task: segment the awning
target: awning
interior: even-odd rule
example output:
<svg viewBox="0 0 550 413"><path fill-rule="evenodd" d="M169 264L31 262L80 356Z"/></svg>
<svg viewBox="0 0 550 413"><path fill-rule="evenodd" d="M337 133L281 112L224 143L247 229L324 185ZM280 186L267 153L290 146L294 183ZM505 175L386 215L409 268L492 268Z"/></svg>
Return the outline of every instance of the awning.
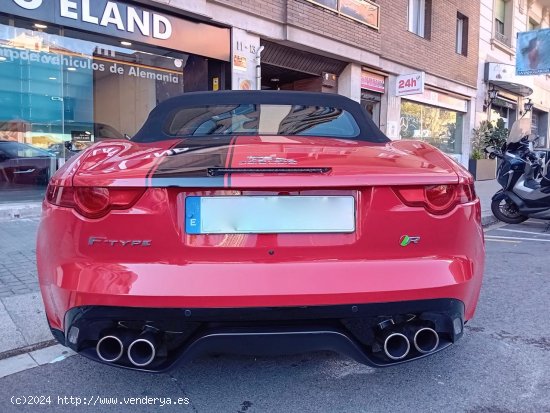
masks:
<svg viewBox="0 0 550 413"><path fill-rule="evenodd" d="M312 76L320 76L325 72L340 75L349 62L343 62L335 59L296 49L269 41L261 40L261 45L265 47L261 57L262 63L282 69L298 72Z"/></svg>
<svg viewBox="0 0 550 413"><path fill-rule="evenodd" d="M531 77L527 76L516 76L515 71L515 66L501 63L485 63L485 81L497 86L502 89L516 95L525 97L531 95L533 92L533 81Z"/></svg>

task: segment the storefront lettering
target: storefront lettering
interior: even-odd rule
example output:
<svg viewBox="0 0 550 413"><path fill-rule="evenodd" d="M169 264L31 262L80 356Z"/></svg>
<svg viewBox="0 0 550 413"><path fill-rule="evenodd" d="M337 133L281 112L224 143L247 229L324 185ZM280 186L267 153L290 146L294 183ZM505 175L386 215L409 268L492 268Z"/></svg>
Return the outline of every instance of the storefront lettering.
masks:
<svg viewBox="0 0 550 413"><path fill-rule="evenodd" d="M42 5L42 0L14 0L15 3L21 7L26 9L28 10L32 10L36 9Z"/></svg>
<svg viewBox="0 0 550 413"><path fill-rule="evenodd" d="M165 16L135 8L131 6L111 1L107 1L102 9L99 3L90 3L91 0L59 0L59 13L60 17L76 20L82 20L83 22L106 27L110 25L114 26L119 30L131 33L135 33L137 29L144 36L151 37L162 40L169 39L172 35L173 29L171 21ZM39 8L43 5L43 0L13 0L14 3L27 10L35 10ZM93 4L94 8L90 7Z"/></svg>
<svg viewBox="0 0 550 413"><path fill-rule="evenodd" d="M108 71L114 74L125 75L177 84L181 83L181 73L177 72L137 66L127 64L123 62L113 62L109 60L102 61L100 57L93 58L68 56L57 54L36 52L25 50L18 50L10 48L0 48L0 56L6 58L7 62L20 61L25 61L31 63L49 64L66 68L71 68L103 72Z"/></svg>
<svg viewBox="0 0 550 413"><path fill-rule="evenodd" d="M157 80L161 80L170 82L175 83L179 82L179 77L172 74L164 74L156 73L152 71L143 70L138 67L130 66L128 73L128 75L143 78Z"/></svg>

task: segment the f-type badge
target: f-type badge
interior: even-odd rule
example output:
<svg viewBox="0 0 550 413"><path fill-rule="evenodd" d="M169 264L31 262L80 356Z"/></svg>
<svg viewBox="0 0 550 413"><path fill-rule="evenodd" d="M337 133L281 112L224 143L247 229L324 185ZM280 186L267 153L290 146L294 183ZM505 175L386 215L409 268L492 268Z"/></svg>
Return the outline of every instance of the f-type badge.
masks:
<svg viewBox="0 0 550 413"><path fill-rule="evenodd" d="M413 236L403 235L400 239L400 244L402 247L406 247L412 243L414 244L418 244L419 243L421 238L418 236Z"/></svg>
<svg viewBox="0 0 550 413"><path fill-rule="evenodd" d="M139 246L146 247L151 246L152 240L128 240L108 239L104 237L97 237L91 236L88 240L88 245L91 246L98 244L108 245L112 247L117 246L123 246L121 247L129 246L134 247Z"/></svg>

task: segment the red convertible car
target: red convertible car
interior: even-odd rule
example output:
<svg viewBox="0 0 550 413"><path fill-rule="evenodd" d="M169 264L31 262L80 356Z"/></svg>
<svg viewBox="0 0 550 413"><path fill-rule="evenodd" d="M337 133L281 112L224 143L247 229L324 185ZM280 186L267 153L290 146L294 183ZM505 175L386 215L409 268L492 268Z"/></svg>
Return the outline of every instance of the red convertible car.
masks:
<svg viewBox="0 0 550 413"><path fill-rule="evenodd" d="M424 357L450 346L464 334L464 324L473 317L480 290L484 266L484 243L479 204L469 172L434 147L419 141L391 141L379 131L358 103L338 95L292 92L232 91L187 94L162 102L151 113L141 130L130 140L114 140L97 143L69 161L50 180L38 236L37 255L40 284L51 331L59 342L94 360L115 366L158 372L203 353L277 354L324 350L335 351L372 366L387 366Z"/></svg>

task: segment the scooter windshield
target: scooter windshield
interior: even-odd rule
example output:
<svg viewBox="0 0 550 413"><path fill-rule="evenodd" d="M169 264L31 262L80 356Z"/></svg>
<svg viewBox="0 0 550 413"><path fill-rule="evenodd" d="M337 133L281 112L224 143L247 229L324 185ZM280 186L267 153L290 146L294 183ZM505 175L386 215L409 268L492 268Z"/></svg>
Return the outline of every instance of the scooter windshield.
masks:
<svg viewBox="0 0 550 413"><path fill-rule="evenodd" d="M535 140L536 136L531 133L531 118L521 118L513 123L510 129L509 135L507 141L508 144L513 143L517 143L521 141L521 139L527 136L529 141Z"/></svg>

